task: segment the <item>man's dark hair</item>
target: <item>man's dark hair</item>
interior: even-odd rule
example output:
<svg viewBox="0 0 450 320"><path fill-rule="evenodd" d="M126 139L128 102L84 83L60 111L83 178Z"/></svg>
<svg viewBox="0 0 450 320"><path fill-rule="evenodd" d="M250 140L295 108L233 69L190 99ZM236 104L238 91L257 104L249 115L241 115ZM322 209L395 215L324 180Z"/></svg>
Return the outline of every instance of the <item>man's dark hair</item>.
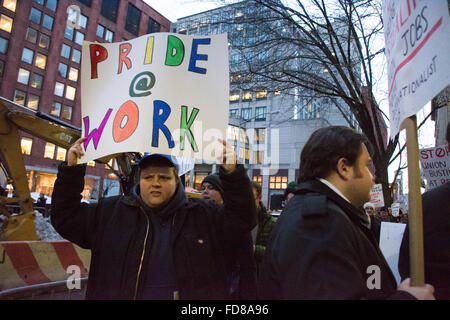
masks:
<svg viewBox="0 0 450 320"><path fill-rule="evenodd" d="M256 191L258 197L259 196L262 194L262 187L258 182L254 181L252 181L251 183L252 189L253 187Z"/></svg>
<svg viewBox="0 0 450 320"><path fill-rule="evenodd" d="M450 143L450 121L447 125L446 136L447 143Z"/></svg>
<svg viewBox="0 0 450 320"><path fill-rule="evenodd" d="M309 181L318 178L326 178L332 171L336 170L337 161L341 158L345 158L350 166L355 163L362 150L361 145L364 142L370 154L372 149L370 143L365 136L350 128L342 126L332 126L316 130L311 136L305 145L301 153L298 183Z"/></svg>

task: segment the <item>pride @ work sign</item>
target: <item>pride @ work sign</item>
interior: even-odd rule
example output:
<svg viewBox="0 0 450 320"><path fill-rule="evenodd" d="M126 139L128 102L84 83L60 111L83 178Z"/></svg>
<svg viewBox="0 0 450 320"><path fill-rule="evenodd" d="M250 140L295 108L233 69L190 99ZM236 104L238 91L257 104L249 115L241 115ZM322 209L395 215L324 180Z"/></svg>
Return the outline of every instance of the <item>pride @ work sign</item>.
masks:
<svg viewBox="0 0 450 320"><path fill-rule="evenodd" d="M392 139L399 131L400 125L403 120L415 114L450 83L450 29L449 12L447 0L383 0L383 14L385 41L385 50L388 67L388 84L390 115L390 131Z"/></svg>
<svg viewBox="0 0 450 320"><path fill-rule="evenodd" d="M191 36L167 33L158 33L145 35L129 41L114 43L83 42L82 53L82 83L81 87L82 115L82 136L88 138L84 143L85 155L79 162L83 163L119 152L154 152L189 158L216 160L223 148L216 138L226 139L226 130L228 119L229 76L227 34L208 36Z"/></svg>

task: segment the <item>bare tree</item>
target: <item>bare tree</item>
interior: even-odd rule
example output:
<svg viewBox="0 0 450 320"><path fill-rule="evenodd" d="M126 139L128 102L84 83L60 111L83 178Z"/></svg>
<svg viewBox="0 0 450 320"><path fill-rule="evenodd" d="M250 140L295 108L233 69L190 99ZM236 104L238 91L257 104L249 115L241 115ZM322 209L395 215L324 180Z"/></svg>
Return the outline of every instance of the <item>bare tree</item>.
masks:
<svg viewBox="0 0 450 320"><path fill-rule="evenodd" d="M375 59L384 54L384 41L382 33L381 0L286 0L248 0L234 5L244 8L246 14L236 14L229 23L233 29L229 34L233 54L238 55L237 59L231 59L231 75L232 89L235 85L244 90L267 88L276 88L284 93L294 88L302 88L302 95L309 94L311 98L328 97L340 111L351 126L361 129L373 146L373 159L377 183L382 183L385 200L388 205L393 201L388 178L388 165L398 143L398 135L391 141L386 141L386 124L387 116L380 110L374 95L374 89L377 84Z"/></svg>

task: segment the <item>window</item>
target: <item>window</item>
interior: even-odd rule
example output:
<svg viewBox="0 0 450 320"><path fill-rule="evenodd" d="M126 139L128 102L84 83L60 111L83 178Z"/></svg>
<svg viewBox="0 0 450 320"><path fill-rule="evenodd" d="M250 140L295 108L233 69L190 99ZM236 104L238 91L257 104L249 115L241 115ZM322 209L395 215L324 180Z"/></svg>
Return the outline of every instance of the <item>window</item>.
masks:
<svg viewBox="0 0 450 320"><path fill-rule="evenodd" d="M44 55L40 53L37 53L36 56L35 66L41 69L45 69L46 65L47 56Z"/></svg>
<svg viewBox="0 0 450 320"><path fill-rule="evenodd" d="M67 20L71 22L73 23L71 24L76 24L77 22L77 17L78 19L79 27L86 29L87 25L88 19L87 17L80 13L79 18L78 17L78 12L75 10L69 7Z"/></svg>
<svg viewBox="0 0 450 320"><path fill-rule="evenodd" d="M76 92L76 88L73 87L68 85L66 87L66 96L65 94L66 99L73 100L71 101L75 100Z"/></svg>
<svg viewBox="0 0 450 320"><path fill-rule="evenodd" d="M43 80L43 76L35 73L32 75L31 82L30 86L37 89L41 89L42 87Z"/></svg>
<svg viewBox="0 0 450 320"><path fill-rule="evenodd" d="M258 144L263 144L265 141L265 128L256 128L255 131L255 143Z"/></svg>
<svg viewBox="0 0 450 320"><path fill-rule="evenodd" d="M23 51L21 60L24 62L29 63L27 64L32 64L33 62L34 55L34 51L31 50L27 48L24 48Z"/></svg>
<svg viewBox="0 0 450 320"><path fill-rule="evenodd" d="M37 42L37 34L38 34L36 30L32 28L28 27L30 28L27 28L26 36L26 40L34 44Z"/></svg>
<svg viewBox="0 0 450 320"><path fill-rule="evenodd" d="M59 82L56 82L55 85L54 94L58 96L63 97L64 95L64 84Z"/></svg>
<svg viewBox="0 0 450 320"><path fill-rule="evenodd" d="M87 165L93 167L95 167L95 161L93 160L88 162L87 161Z"/></svg>
<svg viewBox="0 0 450 320"><path fill-rule="evenodd" d="M44 0L35 0L33 1L41 5L44 5Z"/></svg>
<svg viewBox="0 0 450 320"><path fill-rule="evenodd" d="M82 33L78 31L76 31L75 39L75 43L79 44L81 46L83 41L85 37L86 36Z"/></svg>
<svg viewBox="0 0 450 320"><path fill-rule="evenodd" d="M18 104L23 105L25 104L26 93L20 90L15 90L14 97L14 102Z"/></svg>
<svg viewBox="0 0 450 320"><path fill-rule="evenodd" d="M248 121L250 121L252 117L252 108L243 108L242 111L242 119Z"/></svg>
<svg viewBox="0 0 450 320"><path fill-rule="evenodd" d="M238 102L240 98L240 94L237 90L237 92L233 92L230 94L229 101L232 102Z"/></svg>
<svg viewBox="0 0 450 320"><path fill-rule="evenodd" d="M45 146L44 154L44 158L54 159L55 149L55 145L51 143L47 142Z"/></svg>
<svg viewBox="0 0 450 320"><path fill-rule="evenodd" d="M266 107L256 107L255 110L255 121L265 121L266 119Z"/></svg>
<svg viewBox="0 0 450 320"><path fill-rule="evenodd" d="M286 176L270 176L269 179L269 189L286 189L287 187L288 177Z"/></svg>
<svg viewBox="0 0 450 320"><path fill-rule="evenodd" d="M59 63L58 68L58 73L61 77L65 78L67 77L67 73L68 67L67 65L63 63Z"/></svg>
<svg viewBox="0 0 450 320"><path fill-rule="evenodd" d="M79 0L77 1L89 7L91 7L92 0ZM106 0L108 1L110 0Z"/></svg>
<svg viewBox="0 0 450 320"><path fill-rule="evenodd" d="M99 24L97 25L97 29L96 33L97 37L102 38L103 38L105 29L106 28Z"/></svg>
<svg viewBox="0 0 450 320"><path fill-rule="evenodd" d="M117 18L119 2L119 0L103 0L102 2L101 11L101 15L113 22L116 22Z"/></svg>
<svg viewBox="0 0 450 320"><path fill-rule="evenodd" d="M13 19L5 15L1 14L0 19L0 29L1 29L9 33L11 32L13 23Z"/></svg>
<svg viewBox="0 0 450 320"><path fill-rule="evenodd" d="M258 175L254 175L256 176L253 176L252 180L255 182L260 183L258 184L262 185L262 176Z"/></svg>
<svg viewBox="0 0 450 320"><path fill-rule="evenodd" d="M113 39L114 33L110 30L99 24L98 24L96 33L97 37L101 38L107 41L108 42L113 42Z"/></svg>
<svg viewBox="0 0 450 320"><path fill-rule="evenodd" d="M63 161L65 161L66 157L67 150L61 147L57 147L57 149L56 160Z"/></svg>
<svg viewBox="0 0 450 320"><path fill-rule="evenodd" d="M64 37L65 38L71 41L73 40L74 33L74 29L66 25Z"/></svg>
<svg viewBox="0 0 450 320"><path fill-rule="evenodd" d="M16 8L17 0L4 0L3 3L3 7L7 8L8 9L13 12L15 12Z"/></svg>
<svg viewBox="0 0 450 320"><path fill-rule="evenodd" d="M108 29L107 28L105 32L105 36L104 38L106 41L111 43L112 42L113 42L114 33Z"/></svg>
<svg viewBox="0 0 450 320"><path fill-rule="evenodd" d="M252 99L252 92L248 91L244 92L243 95L242 100L245 101L251 101Z"/></svg>
<svg viewBox="0 0 450 320"><path fill-rule="evenodd" d="M6 54L8 49L8 45L9 41L6 39L2 37L0 37L0 53L5 54Z"/></svg>
<svg viewBox="0 0 450 320"><path fill-rule="evenodd" d="M67 59L71 58L70 57L71 47L65 44L62 44L61 52L61 56Z"/></svg>
<svg viewBox="0 0 450 320"><path fill-rule="evenodd" d="M254 151L253 162L255 164L263 164L264 162L264 151Z"/></svg>
<svg viewBox="0 0 450 320"><path fill-rule="evenodd" d="M73 49L72 54L72 59L70 59L74 62L79 64L81 61L81 51L77 50L78 49Z"/></svg>
<svg viewBox="0 0 450 320"><path fill-rule="evenodd" d="M29 20L37 24L40 24L41 22L41 17L42 13L41 11L36 9L37 8L32 7L31 10Z"/></svg>
<svg viewBox="0 0 450 320"><path fill-rule="evenodd" d="M240 115L240 110L238 109L230 109L229 111L229 115L230 119L232 117L239 119Z"/></svg>
<svg viewBox="0 0 450 320"><path fill-rule="evenodd" d="M61 103L57 102L54 102L52 106L52 108L50 112L50 116L51 115L58 117L60 116L61 110L61 105L62 107Z"/></svg>
<svg viewBox="0 0 450 320"><path fill-rule="evenodd" d="M22 83L20 84L28 85L30 74L30 72L28 70L20 68L18 73L18 77L17 82Z"/></svg>
<svg viewBox="0 0 450 320"><path fill-rule="evenodd" d="M134 6L130 4L128 4L127 16L126 18L125 29L131 33L137 36L138 36L139 32L139 28L141 16L141 11Z"/></svg>
<svg viewBox="0 0 450 320"><path fill-rule="evenodd" d="M72 114L72 108L73 107L64 105L63 107L62 114L62 118L67 120L71 120Z"/></svg>
<svg viewBox="0 0 450 320"><path fill-rule="evenodd" d="M22 154L26 155L30 155L31 153L32 148L33 140L29 138L22 138L21 141L21 150Z"/></svg>
<svg viewBox="0 0 450 320"><path fill-rule="evenodd" d="M39 96L33 94L29 94L28 97L27 107L34 110L38 110L39 102Z"/></svg>
<svg viewBox="0 0 450 320"><path fill-rule="evenodd" d="M262 91L257 91L256 95L256 99L266 99L267 97L267 92L268 94L267 90L260 90Z"/></svg>
<svg viewBox="0 0 450 320"><path fill-rule="evenodd" d="M46 7L51 10L55 12L57 7L58 1L59 0L47 0L47 2Z"/></svg>
<svg viewBox="0 0 450 320"><path fill-rule="evenodd" d="M149 18L148 24L147 33L153 33L160 32L160 24L151 18Z"/></svg>
<svg viewBox="0 0 450 320"><path fill-rule="evenodd" d="M39 45L41 48L46 49L48 50L50 45L50 37L46 35L41 33L40 36L39 41Z"/></svg>
<svg viewBox="0 0 450 320"><path fill-rule="evenodd" d="M53 27L53 23L54 19L52 17L45 14L44 13L44 17L42 22L42 26L51 31Z"/></svg>
<svg viewBox="0 0 450 320"><path fill-rule="evenodd" d="M78 78L78 69L71 67L69 72L68 79L72 81L77 82Z"/></svg>
<svg viewBox="0 0 450 320"><path fill-rule="evenodd" d="M245 129L241 128L239 129L240 133L239 138L240 142L244 143L248 143L248 139Z"/></svg>

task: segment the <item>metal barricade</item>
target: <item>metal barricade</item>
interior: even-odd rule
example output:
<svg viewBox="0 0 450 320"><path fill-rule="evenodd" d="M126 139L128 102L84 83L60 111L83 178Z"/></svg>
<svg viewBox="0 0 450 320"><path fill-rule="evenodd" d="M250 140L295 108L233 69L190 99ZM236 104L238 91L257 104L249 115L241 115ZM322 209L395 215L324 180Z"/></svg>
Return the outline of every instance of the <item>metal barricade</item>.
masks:
<svg viewBox="0 0 450 320"><path fill-rule="evenodd" d="M69 289L66 280L47 283L38 284L15 288L0 291L0 300L84 300L86 291L87 277L83 278L70 280L72 281L79 281L80 285L80 289Z"/></svg>

